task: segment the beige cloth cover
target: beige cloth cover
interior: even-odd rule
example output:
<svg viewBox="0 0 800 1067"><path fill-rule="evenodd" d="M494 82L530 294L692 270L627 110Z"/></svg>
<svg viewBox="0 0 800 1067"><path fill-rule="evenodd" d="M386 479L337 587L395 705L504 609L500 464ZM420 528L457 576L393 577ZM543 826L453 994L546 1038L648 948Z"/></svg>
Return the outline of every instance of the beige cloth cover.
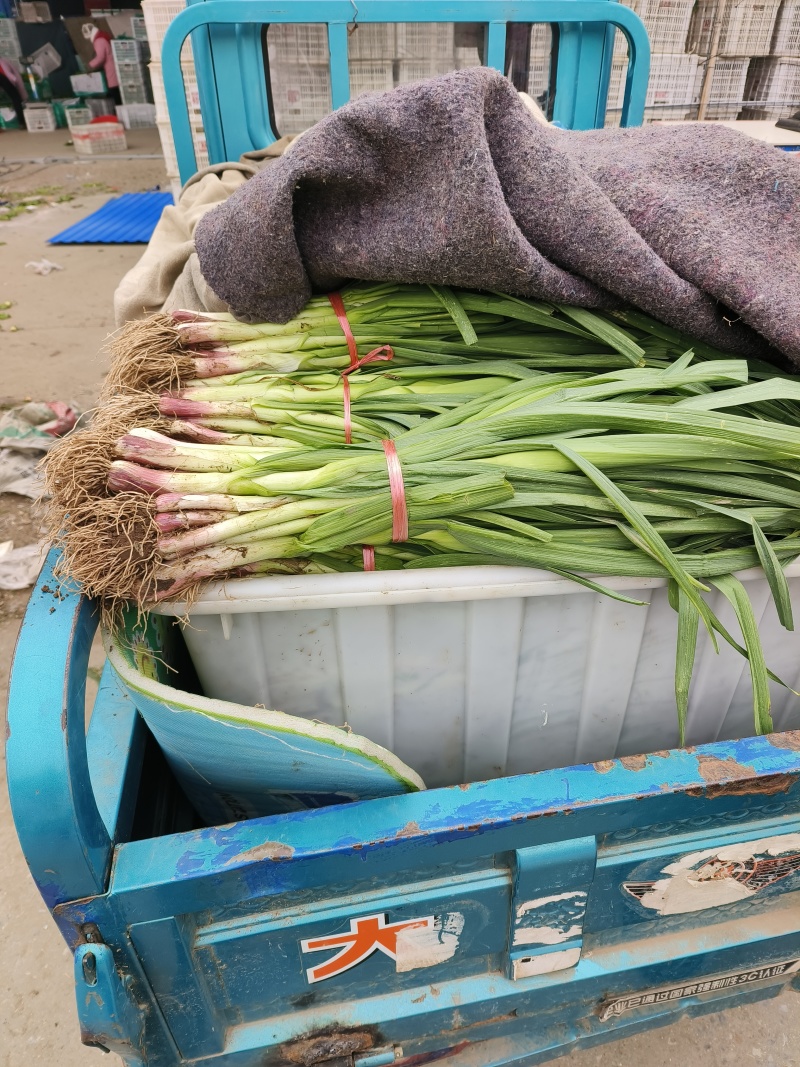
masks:
<svg viewBox="0 0 800 1067"><path fill-rule="evenodd" d="M227 305L219 300L203 279L194 249L193 234L198 221L207 212L228 198L235 189L284 152L293 138L285 137L261 151L245 154L239 161L221 164L207 168L192 177L183 188L176 204L165 208L142 257L120 282L114 297L115 322L118 327L131 320L142 318L159 311L176 309L222 311L227 310Z"/></svg>

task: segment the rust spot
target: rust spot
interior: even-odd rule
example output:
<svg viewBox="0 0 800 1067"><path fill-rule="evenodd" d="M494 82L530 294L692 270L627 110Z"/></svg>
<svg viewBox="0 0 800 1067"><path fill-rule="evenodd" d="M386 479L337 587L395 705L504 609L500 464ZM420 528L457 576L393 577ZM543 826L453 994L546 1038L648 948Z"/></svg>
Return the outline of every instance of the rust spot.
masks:
<svg viewBox="0 0 800 1067"><path fill-rule="evenodd" d="M645 755L634 755L636 756L622 757L619 761L624 768L633 771L640 771L646 768L648 763L648 757Z"/></svg>
<svg viewBox="0 0 800 1067"><path fill-rule="evenodd" d="M358 842L360 843L354 843L352 846L353 850L360 850L364 848L363 843Z"/></svg>
<svg viewBox="0 0 800 1067"><path fill-rule="evenodd" d="M716 757L703 754L698 756L698 769L701 777L709 784L727 782L732 779L745 779L757 777L756 772L752 767L740 764L735 760L729 757L720 759Z"/></svg>
<svg viewBox="0 0 800 1067"><path fill-rule="evenodd" d="M229 860L228 864L261 860L265 859L277 862L283 860L292 859L295 850L290 846L277 842L268 841L240 853Z"/></svg>
<svg viewBox="0 0 800 1067"><path fill-rule="evenodd" d="M457 788L463 791L467 791L469 787L469 783L463 783L458 785L457 784Z"/></svg>
<svg viewBox="0 0 800 1067"><path fill-rule="evenodd" d="M705 787L695 788L687 790L687 794L691 796L717 797L722 796L764 795L769 796L788 792L797 780L795 776L787 774L774 774L725 782L713 782Z"/></svg>
<svg viewBox="0 0 800 1067"><path fill-rule="evenodd" d="M481 824L473 824L468 826L467 825L467 830L471 832L478 832L481 828Z"/></svg>
<svg viewBox="0 0 800 1067"><path fill-rule="evenodd" d="M608 773L613 770L615 764L615 760L603 760L594 763L593 766L599 773Z"/></svg>
<svg viewBox="0 0 800 1067"><path fill-rule="evenodd" d="M368 1031L337 1031L333 1030L288 1043L282 1047L282 1051L288 1061L306 1067L325 1061L344 1058L372 1048L375 1042L373 1034Z"/></svg>
<svg viewBox="0 0 800 1067"><path fill-rule="evenodd" d="M794 731L775 735L771 735L765 739L772 745L781 749L787 749L795 751L800 751L800 731Z"/></svg>
<svg viewBox="0 0 800 1067"><path fill-rule="evenodd" d="M423 993L420 997L415 998L411 998L411 1003L418 1004L423 1002L427 995Z"/></svg>
<svg viewBox="0 0 800 1067"><path fill-rule="evenodd" d="M407 838L419 835L421 832L419 825L416 821L411 821L395 833L395 838Z"/></svg>
<svg viewBox="0 0 800 1067"><path fill-rule="evenodd" d="M652 757L663 758L670 758L671 754L670 750L657 750L648 754Z"/></svg>

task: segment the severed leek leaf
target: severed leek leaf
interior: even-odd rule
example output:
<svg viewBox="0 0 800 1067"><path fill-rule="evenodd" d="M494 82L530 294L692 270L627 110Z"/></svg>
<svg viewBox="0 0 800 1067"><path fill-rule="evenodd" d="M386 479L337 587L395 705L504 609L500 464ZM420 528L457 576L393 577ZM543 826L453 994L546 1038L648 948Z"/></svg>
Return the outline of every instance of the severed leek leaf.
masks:
<svg viewBox="0 0 800 1067"><path fill-rule="evenodd" d="M636 366L644 366L646 362L645 357L645 350L638 345L630 335L605 319L584 308L558 305L558 310L564 315L581 326L597 338L627 358Z"/></svg>
<svg viewBox="0 0 800 1067"><path fill-rule="evenodd" d="M669 595L670 605L678 612L678 624L675 675L675 693L678 716L680 746L685 745L689 694L695 659L700 615L695 606L686 596L674 580L669 580Z"/></svg>
<svg viewBox="0 0 800 1067"><path fill-rule="evenodd" d="M753 688L754 715L756 734L770 733L774 729L770 713L771 699L769 688L769 678L759 634L751 602L741 582L732 575L727 575L712 579L712 583L720 590L733 607L740 626L747 651Z"/></svg>
<svg viewBox="0 0 800 1067"><path fill-rule="evenodd" d="M690 349L667 367L665 373L666 377L676 376L680 374L689 367L695 356L694 350Z"/></svg>
<svg viewBox="0 0 800 1067"><path fill-rule="evenodd" d="M429 288L450 315L459 331L465 344L469 346L477 344L478 338L470 319L453 290L446 286L434 285L430 284Z"/></svg>
<svg viewBox="0 0 800 1067"><path fill-rule="evenodd" d="M595 484L618 508L630 524L644 548L663 566L699 611L716 651L717 646L712 617L712 613L697 590L707 588L688 573L640 509L599 469L565 445L557 443L554 447L586 474ZM623 525L620 529L627 533Z"/></svg>
<svg viewBox="0 0 800 1067"><path fill-rule="evenodd" d="M690 397L679 401L675 406L681 409L702 410L707 411L771 400L800 400L800 383L794 382L784 379L771 379L739 387Z"/></svg>
<svg viewBox="0 0 800 1067"><path fill-rule="evenodd" d="M744 510L728 508L706 501L698 502L700 506L738 520L751 527L756 550L771 591L779 619L784 628L790 631L794 630L793 615L789 587L782 567L771 544L753 515Z"/></svg>

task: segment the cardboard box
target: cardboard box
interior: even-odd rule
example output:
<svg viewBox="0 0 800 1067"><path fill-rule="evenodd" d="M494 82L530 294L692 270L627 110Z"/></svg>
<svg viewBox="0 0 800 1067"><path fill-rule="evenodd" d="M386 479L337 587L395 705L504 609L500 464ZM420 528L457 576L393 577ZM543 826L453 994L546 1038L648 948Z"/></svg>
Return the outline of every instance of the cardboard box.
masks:
<svg viewBox="0 0 800 1067"><path fill-rule="evenodd" d="M22 0L19 4L19 14L22 21L32 23L43 23L53 21L52 14L48 3L43 0Z"/></svg>

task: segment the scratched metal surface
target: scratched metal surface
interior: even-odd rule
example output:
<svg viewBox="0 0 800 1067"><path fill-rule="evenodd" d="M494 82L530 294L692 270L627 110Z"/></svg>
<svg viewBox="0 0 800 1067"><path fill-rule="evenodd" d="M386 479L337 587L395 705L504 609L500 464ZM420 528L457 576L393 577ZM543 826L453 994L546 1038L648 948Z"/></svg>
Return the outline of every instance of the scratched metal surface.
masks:
<svg viewBox="0 0 800 1067"><path fill-rule="evenodd" d="M599 1042L698 1013L772 995L800 974L800 734L785 734L703 746L208 828L153 823L158 803L142 823L142 806L169 785L137 739L137 713L110 684L103 685L90 730L89 756L107 761L92 789L83 730L81 680L96 619L90 606L43 574L23 625L11 689L8 765L13 810L27 860L65 938L75 950L79 1017L86 1036L139 1064L212 1063L220 1067L262 1067L342 1063L349 1067L409 1066L447 1057L458 1067L540 1062L576 1044Z"/></svg>

